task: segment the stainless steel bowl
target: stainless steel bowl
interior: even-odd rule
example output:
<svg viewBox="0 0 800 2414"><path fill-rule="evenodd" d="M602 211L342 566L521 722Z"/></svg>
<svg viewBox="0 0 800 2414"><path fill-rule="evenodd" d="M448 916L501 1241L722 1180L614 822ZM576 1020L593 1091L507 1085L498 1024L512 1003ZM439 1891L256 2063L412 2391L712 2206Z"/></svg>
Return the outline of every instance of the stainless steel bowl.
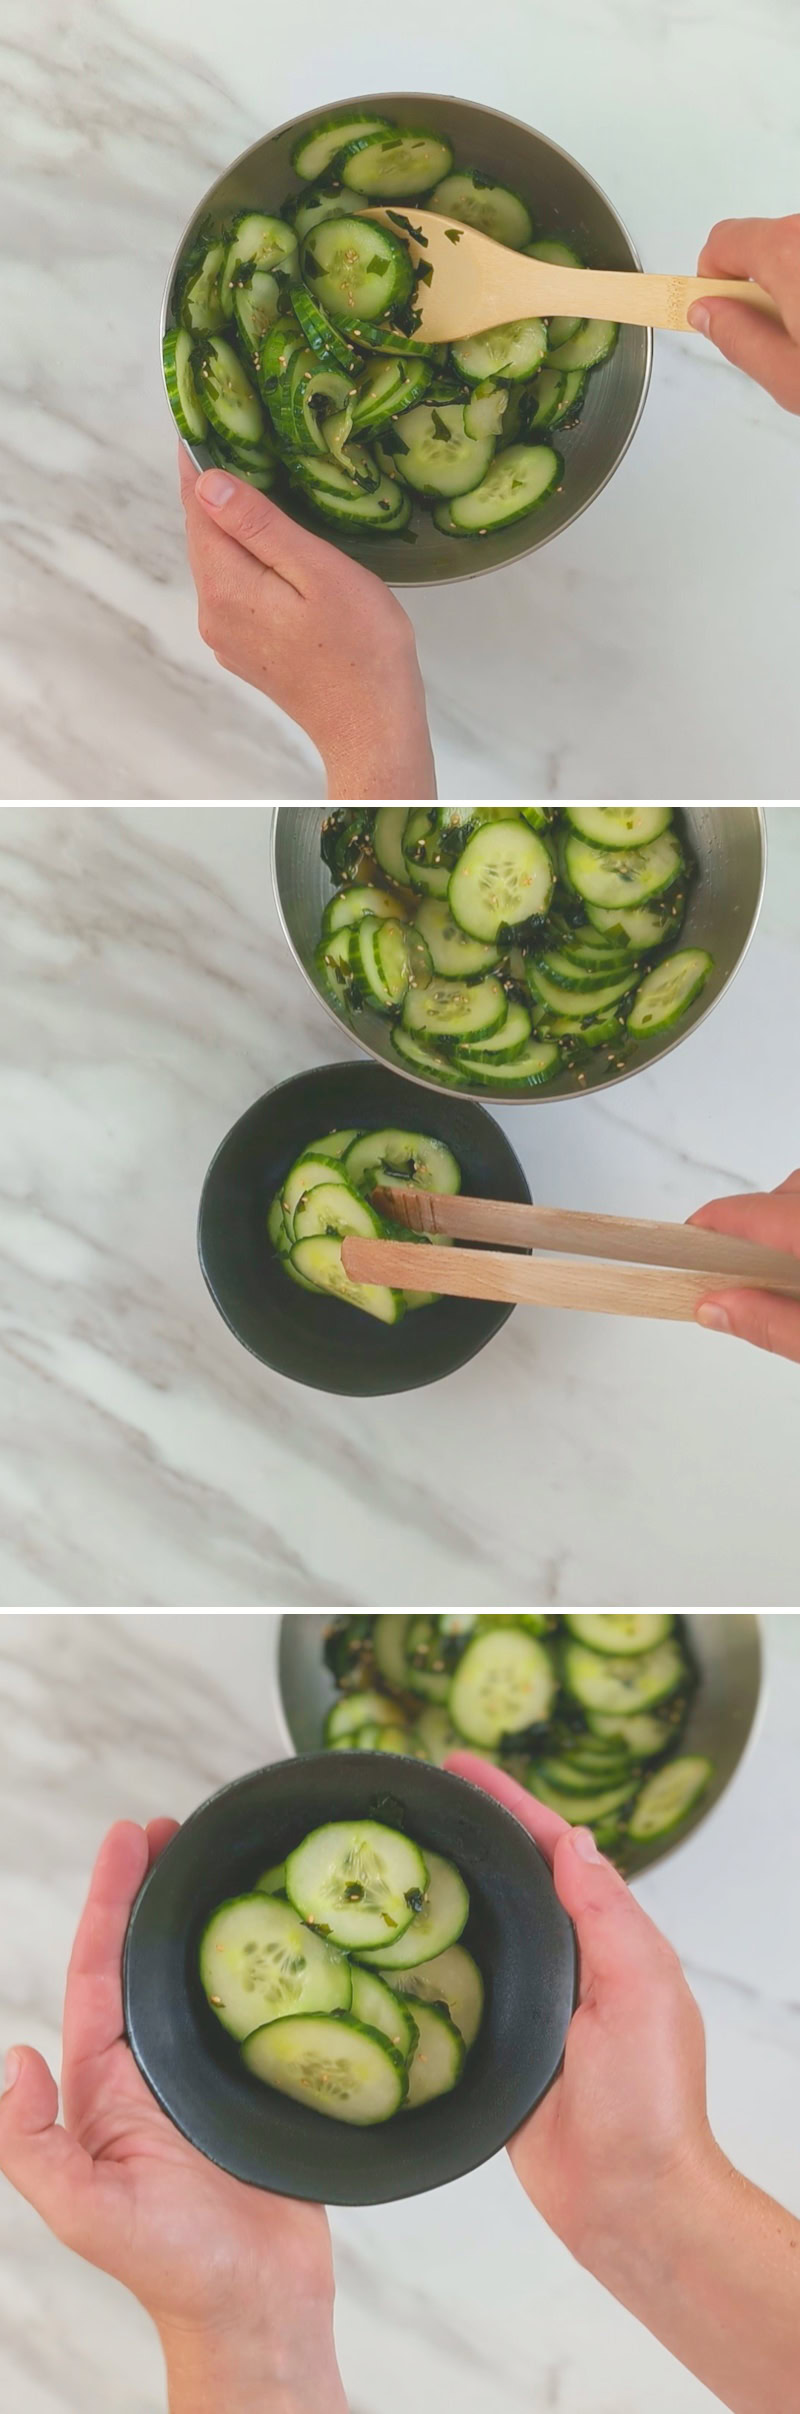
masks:
<svg viewBox="0 0 800 2414"><path fill-rule="evenodd" d="M759 1618L753 1614L685 1614L685 1624L699 1679L681 1749L709 1756L715 1767L710 1788L677 1837L637 1848L629 1858L630 1875L634 1876L672 1853L703 1823L727 1789L753 1733L762 1689L762 1655ZM302 1753L319 1750L325 1714L338 1696L323 1659L323 1643L329 1617L315 1613L283 1615L279 1627L276 1675L287 1748Z"/></svg>
<svg viewBox="0 0 800 2414"><path fill-rule="evenodd" d="M615 1085L672 1051L706 1018L733 979L752 939L762 900L766 867L766 825L761 807L687 807L686 820L700 873L693 887L683 935L687 944L706 946L714 958L714 969L703 991L676 1030L638 1044L634 1063L610 1075L606 1066L588 1057L580 1082L571 1070L541 1089L524 1094L496 1083L458 1091L461 1096L497 1103L547 1104ZM366 1009L353 1018L336 1007L322 984L315 961L323 910L333 886L320 854L320 835L327 807L285 806L276 808L272 831L273 883L281 924L295 959L329 1016L372 1056L427 1089L442 1089L399 1061L392 1048L389 1022Z"/></svg>
<svg viewBox="0 0 800 2414"><path fill-rule="evenodd" d="M452 143L457 162L516 188L529 203L537 228L572 242L588 266L635 271L642 264L626 228L602 190L576 161L542 134L497 111L448 96L420 93L381 93L328 102L266 135L238 158L203 196L182 234L169 272L162 309L161 334L172 321L172 297L177 267L205 219L215 229L235 210L251 207L277 212L299 185L291 166L291 152L301 133L335 110L370 111L438 132ZM315 528L394 586L438 584L474 576L524 556L571 524L610 480L636 431L646 397L652 365L652 332L623 327L616 350L601 375L589 377L581 419L573 429L558 429L557 442L566 464L563 485L530 517L474 545L441 536L427 513L415 512L415 542L348 537L314 523ZM205 446L188 447L199 469L212 459ZM299 499L290 505L297 517L304 516Z"/></svg>

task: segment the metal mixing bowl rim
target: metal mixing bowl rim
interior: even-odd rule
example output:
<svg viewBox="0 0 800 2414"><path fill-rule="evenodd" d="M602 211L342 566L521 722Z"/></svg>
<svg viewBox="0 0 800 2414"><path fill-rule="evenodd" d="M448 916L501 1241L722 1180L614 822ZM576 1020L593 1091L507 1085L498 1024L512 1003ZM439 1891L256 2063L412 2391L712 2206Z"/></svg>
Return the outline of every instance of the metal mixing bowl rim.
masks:
<svg viewBox="0 0 800 2414"><path fill-rule="evenodd" d="M763 904L767 867L767 826L763 806L749 808L757 814L761 852L759 886L749 926L738 955L717 992L703 1005L694 1022L685 1030L677 1029L653 1055L586 1086L560 1093L547 1086L521 1094L510 1091L502 1093L456 1086L451 1093L448 1086L428 1079L409 1065L395 1064L340 1018L334 1006L327 1000L297 950L287 922L280 893L277 866L278 818L281 812L307 808L276 805L273 809L270 855L273 892L280 924L292 955L310 990L341 1034L376 1063L436 1095L450 1094L490 1108L571 1103L573 1099L592 1098L630 1079L659 1063L694 1034L726 995L751 946Z"/></svg>
<svg viewBox="0 0 800 2414"><path fill-rule="evenodd" d="M526 552L515 555L511 561L492 564L469 559L455 577L417 579L399 573L396 580L387 582L422 591L429 588L446 587L490 574L494 570L512 569L575 523L608 485L625 456L639 425L649 390L653 365L653 330L647 328L645 361L638 403L628 431L605 474L586 499L543 538L535 538ZM168 325L175 277L187 243L189 228L223 179L236 172L265 141L271 141L307 122L310 112L302 112L250 143L217 177L187 221L171 261L162 298L160 324L162 382L172 427L199 472L203 467L190 441L178 432L169 397L163 360L163 341ZM532 136L575 171L608 208L627 244L640 272L644 263L624 221L604 190L576 158L540 130L504 112L453 94L415 93L414 107L453 101ZM363 107L383 99L383 95L365 94L322 105L313 113L321 118L344 109ZM333 541L320 530L321 541Z"/></svg>
<svg viewBox="0 0 800 2414"><path fill-rule="evenodd" d="M756 1612L747 1612L754 1620L758 1667L756 1698L750 1725L738 1758L716 1797L686 1830L654 1851L650 1861L635 1871L628 1882L632 1890L666 1860L687 1847L699 1832L715 1815L740 1777L762 1734L768 1701L769 1685L765 1665L762 1616ZM281 1633L287 1612L276 1616L272 1656L276 1726L284 1743L286 1757L301 1757L291 1733L284 1705L280 1668ZM341 1614L332 1609L329 1615Z"/></svg>

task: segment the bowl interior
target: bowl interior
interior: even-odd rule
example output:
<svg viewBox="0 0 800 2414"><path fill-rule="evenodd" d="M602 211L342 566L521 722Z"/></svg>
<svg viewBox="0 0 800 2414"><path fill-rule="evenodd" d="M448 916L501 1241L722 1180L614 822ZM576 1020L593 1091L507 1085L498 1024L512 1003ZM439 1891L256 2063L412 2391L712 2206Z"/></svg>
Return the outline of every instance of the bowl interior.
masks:
<svg viewBox="0 0 800 2414"><path fill-rule="evenodd" d="M758 807L691 806L683 809L698 868L680 944L704 946L714 958L714 968L704 989L677 1028L640 1043L629 1067L609 1077L606 1057L596 1063L590 1055L581 1068L581 1080L570 1069L538 1091L522 1094L495 1083L484 1092L478 1086L459 1095L492 1103L545 1104L613 1085L665 1055L704 1019L722 993L746 950L759 913L763 886L765 854L763 815ZM334 1005L321 981L314 959L324 906L333 891L333 882L320 854L321 831L328 807L276 807L273 825L273 874L276 896L286 936L308 980L331 1016L374 1056L393 1069L396 1061L391 1045L391 1026L385 1018L366 1009L351 1020ZM416 1086L442 1089L418 1076L411 1076Z"/></svg>
<svg viewBox="0 0 800 2414"><path fill-rule="evenodd" d="M220 177L199 205L180 243L180 258L206 219L215 227L233 211L244 207L277 211L299 187L290 156L300 133L338 110L368 110L442 134L452 145L457 163L514 187L528 203L538 231L573 243L587 265L625 270L640 268L639 256L610 202L580 165L542 134L494 110L448 96L413 93L383 93L341 99L305 114L256 143ZM427 512L414 511L414 543L324 531L343 549L397 586L449 582L519 559L571 523L600 490L619 463L638 422L649 378L653 340L648 330L623 327L615 352L601 373L588 379L584 407L576 427L557 430L557 443L566 463L563 484L531 517L472 546L440 535ZM211 456L203 445L190 448L199 467L209 466ZM293 498L291 511L302 518L302 505Z"/></svg>
<svg viewBox="0 0 800 2414"><path fill-rule="evenodd" d="M287 1278L267 1240L266 1217L274 1193L305 1145L335 1129L353 1126L378 1130L390 1124L438 1136L452 1148L462 1167L464 1192L477 1196L530 1201L528 1183L504 1133L485 1112L447 1095L423 1104L417 1087L380 1068L357 1063L327 1066L293 1078L254 1103L227 1135L209 1169L201 1198L198 1241L202 1270L216 1304L235 1336L262 1361L284 1375L323 1391L366 1396L405 1390L435 1381L468 1361L492 1338L513 1311L498 1303L443 1299L430 1309L408 1312L398 1326L388 1328L334 1300L305 1293Z"/></svg>
<svg viewBox="0 0 800 2414"><path fill-rule="evenodd" d="M709 1790L676 1838L632 1849L628 1863L632 1877L662 1859L700 1825L726 1789L744 1752L756 1716L761 1686L761 1649L758 1617L751 1614L685 1614L685 1629L699 1677L681 1749L710 1757L715 1771ZM325 1716L337 1696L334 1681L324 1663L323 1646L329 1618L315 1613L301 1617L284 1616L281 1621L278 1655L278 1684L289 1735L298 1753L317 1749Z"/></svg>
<svg viewBox="0 0 800 2414"><path fill-rule="evenodd" d="M499 2150L550 2083L559 2065L574 2000L577 1954L571 1925L557 1900L548 1869L527 1833L489 1798L451 1775L388 1755L319 1754L256 1772L226 1788L190 1818L153 1868L134 1907L125 1948L124 1983L127 2036L144 2076L172 2120L210 2159L252 2184L329 2203L377 2203L421 2192L454 2179ZM197 1976L197 1949L203 1926L218 1902L250 1886L264 1866L282 1858L310 1829L332 1818L381 1818L458 1863L473 1904L464 1942L479 1961L486 1983L485 2019L457 2090L376 2130L360 2130L324 2117L263 2086L244 2069L236 2046L207 2008Z"/></svg>

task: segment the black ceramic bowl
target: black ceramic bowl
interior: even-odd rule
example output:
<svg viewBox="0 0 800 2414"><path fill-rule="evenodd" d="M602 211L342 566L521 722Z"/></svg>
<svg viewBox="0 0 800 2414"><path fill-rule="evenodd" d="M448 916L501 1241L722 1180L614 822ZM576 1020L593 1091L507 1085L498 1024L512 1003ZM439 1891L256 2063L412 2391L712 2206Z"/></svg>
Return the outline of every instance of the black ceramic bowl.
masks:
<svg viewBox="0 0 800 2414"><path fill-rule="evenodd" d="M398 1326L388 1328L333 1299L305 1293L288 1280L267 1239L266 1218L272 1197L305 1145L334 1128L399 1126L439 1137L452 1148L462 1167L464 1193L528 1204L531 1195L524 1173L505 1135L485 1110L463 1099L424 1095L418 1087L377 1066L356 1063L324 1066L292 1078L254 1103L228 1133L208 1170L200 1204L198 1242L202 1270L215 1304L236 1338L264 1363L283 1375L320 1390L363 1397L398 1392L433 1383L475 1357L513 1312L502 1304L449 1299L406 1315Z"/></svg>
<svg viewBox="0 0 800 2414"><path fill-rule="evenodd" d="M138 2065L166 2113L201 2152L237 2178L279 2193L327 2203L364 2204L395 2200L451 2182L497 2153L546 2091L559 2067L576 1991L576 1949L573 1928L557 1899L548 1867L526 1830L484 1792L436 1768L390 1755L364 1752L350 1755L323 1753L276 1764L234 1782L192 1814L150 1872L133 1909L125 1946L124 1994L127 2035ZM486 1984L485 2019L455 2092L370 2131L329 2119L263 2085L245 2070L237 2047L206 2006L197 1975L198 1943L204 1924L219 1901L249 1888L265 1864L280 1861L305 1833L328 1820L367 1816L395 1825L457 1864L470 1891L471 1913L463 1940L481 1966Z"/></svg>

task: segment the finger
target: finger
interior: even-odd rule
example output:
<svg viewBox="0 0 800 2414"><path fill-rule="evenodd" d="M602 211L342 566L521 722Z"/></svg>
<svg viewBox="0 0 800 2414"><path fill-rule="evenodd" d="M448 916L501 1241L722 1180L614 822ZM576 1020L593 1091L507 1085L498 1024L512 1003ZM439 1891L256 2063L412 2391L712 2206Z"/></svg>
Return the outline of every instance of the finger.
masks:
<svg viewBox="0 0 800 2414"><path fill-rule="evenodd" d="M600 1854L589 1829L566 1827L555 1848L554 1881L559 1899L575 1925L579 1948L581 1996L583 2001L599 1982L605 1984L618 1980L626 1985L659 1946L669 1950L613 1865Z"/></svg>
<svg viewBox="0 0 800 2414"><path fill-rule="evenodd" d="M707 1329L723 1332L746 1341L763 1350L800 1364L800 1303L770 1292L742 1289L712 1295L701 1303L696 1312L696 1321Z"/></svg>
<svg viewBox="0 0 800 2414"><path fill-rule="evenodd" d="M163 1816L147 1822L146 1833L148 1839L150 1867L154 1863L179 1831L180 1823L171 1818Z"/></svg>
<svg viewBox="0 0 800 2414"><path fill-rule="evenodd" d="M246 482L215 469L203 473L197 484L196 499L219 527L240 546L302 594L306 592L322 557L330 551L320 540L301 528L271 501Z"/></svg>
<svg viewBox="0 0 800 2414"><path fill-rule="evenodd" d="M44 2059L30 2047L13 2047L7 2059L7 2086L0 2102L0 2168L13 2187L39 2212L45 2222L68 2244L76 2234L94 2187L94 2168L89 2154L57 2124L58 2090Z"/></svg>
<svg viewBox="0 0 800 2414"><path fill-rule="evenodd" d="M707 296L692 306L688 314L690 323L711 341L726 359L770 393L786 409L800 409L800 366L796 347L786 329L746 303Z"/></svg>
<svg viewBox="0 0 800 2414"><path fill-rule="evenodd" d="M467 1751L449 1754L445 1765L447 1769L479 1786L513 1814L532 1836L551 1866L559 1838L570 1833L567 1823L503 1771Z"/></svg>
<svg viewBox="0 0 800 2414"><path fill-rule="evenodd" d="M774 283L776 260L783 262L782 232L791 222L752 217L719 221L712 229L698 259L697 274L701 276L731 276L737 278L753 278L779 299Z"/></svg>
<svg viewBox="0 0 800 2414"><path fill-rule="evenodd" d="M778 1196L789 1194L800 1194L800 1169L796 1169L780 1184L776 1185L773 1195Z"/></svg>
<svg viewBox="0 0 800 2414"><path fill-rule="evenodd" d="M147 1871L149 1858L148 1840L144 1830L131 1822L120 1822L111 1829L100 1849L91 1881L88 1898L77 1932L68 1973L65 2003L62 2084L67 2091L73 2071L81 2064L102 2054L123 2036L122 1953L132 1904Z"/></svg>
<svg viewBox="0 0 800 2414"><path fill-rule="evenodd" d="M181 496L185 507L188 500L193 494L200 475L185 445L179 441L178 448L178 465Z"/></svg>
<svg viewBox="0 0 800 2414"><path fill-rule="evenodd" d="M706 1204L689 1219L689 1224L800 1257L800 1212L798 1208L798 1188L785 1185L775 1192L750 1193L714 1200Z"/></svg>

